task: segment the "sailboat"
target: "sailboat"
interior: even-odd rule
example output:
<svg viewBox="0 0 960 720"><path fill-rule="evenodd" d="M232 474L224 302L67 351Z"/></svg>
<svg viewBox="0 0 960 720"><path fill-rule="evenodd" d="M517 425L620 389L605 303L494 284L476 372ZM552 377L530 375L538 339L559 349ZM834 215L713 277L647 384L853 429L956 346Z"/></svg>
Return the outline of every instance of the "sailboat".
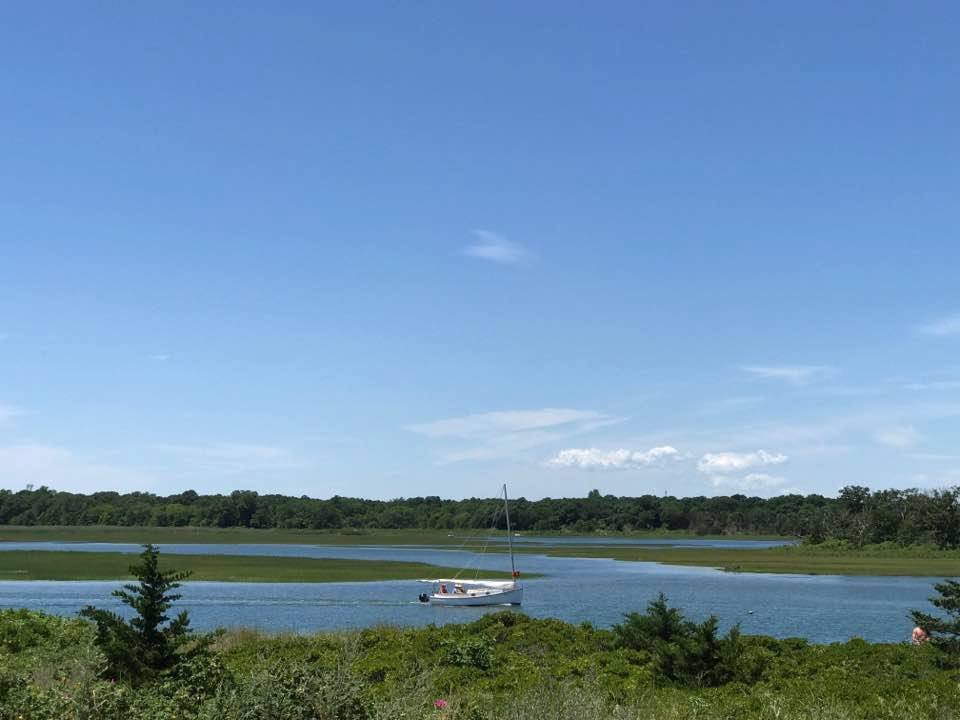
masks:
<svg viewBox="0 0 960 720"><path fill-rule="evenodd" d="M507 535L512 579L507 581L501 580L425 579L419 581L432 584L432 591L428 593L421 593L419 597L421 602L448 606L478 606L507 604L518 605L522 602L523 588L518 580L520 572L516 570L514 555L506 484L503 484L503 493L507 530Z"/></svg>

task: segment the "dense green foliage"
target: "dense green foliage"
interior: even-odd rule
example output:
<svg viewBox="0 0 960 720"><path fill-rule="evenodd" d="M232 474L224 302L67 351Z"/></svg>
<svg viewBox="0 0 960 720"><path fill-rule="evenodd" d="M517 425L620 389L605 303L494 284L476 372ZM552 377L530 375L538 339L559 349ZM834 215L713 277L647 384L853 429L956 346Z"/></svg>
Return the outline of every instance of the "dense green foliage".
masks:
<svg viewBox="0 0 960 720"><path fill-rule="evenodd" d="M738 627L732 627L724 637L718 637L718 620L714 615L699 624L684 618L678 609L669 607L664 595L660 594L657 599L650 602L645 614L633 612L626 615L625 622L613 628L618 647L649 652L651 672L656 680L690 687L709 687L722 685L734 680L749 680L756 676L758 669L744 662L745 648Z"/></svg>
<svg viewBox="0 0 960 720"><path fill-rule="evenodd" d="M930 646L874 645L858 640L832 645L811 645L803 641L744 636L738 640L745 667L754 669L715 687L690 687L661 678L649 647L623 647L614 632L500 611L468 625L406 629L382 627L346 633L270 636L237 630L213 637L210 653L181 662L175 669L138 686L101 679L106 660L96 646L94 627L86 622L23 611L0 611L0 720L311 720L503 720L641 720L720 719L771 720L901 720L954 718L960 714L960 692L954 672L936 663L938 652ZM434 708L441 698L447 707Z"/></svg>
<svg viewBox="0 0 960 720"><path fill-rule="evenodd" d="M933 645L945 653L947 662L954 665L960 664L960 582L953 580L946 580L935 585L938 595L930 599L931 603L946 614L937 616L921 611L913 611L912 616L915 623L927 632Z"/></svg>
<svg viewBox="0 0 960 720"><path fill-rule="evenodd" d="M159 551L154 545L146 545L138 563L129 567L129 571L139 581L135 584L127 584L111 593L134 611L134 616L128 621L118 614L87 605L79 613L96 624L96 644L106 659L105 673L112 678L138 681L173 668L183 656L176 652L190 639L188 613L182 610L172 621L167 614L173 604L182 595L172 592L189 576L189 572L161 571L159 564Z"/></svg>
<svg viewBox="0 0 960 720"><path fill-rule="evenodd" d="M787 495L766 499L746 496L677 498L668 496L616 497L593 491L586 498L544 499L532 502L521 498L510 503L513 526L519 531L616 532L679 530L705 534L771 534L804 537L815 543L827 539L845 540L856 546L887 541L902 544L931 543L943 548L960 547L960 489L923 492L916 490L887 490L872 492L866 487L845 487L837 497ZM436 496L380 501L335 496L327 500L258 494L249 490L205 497L191 491L164 497L143 493L122 494L106 492L82 495L42 489L17 491L0 490L0 525L206 526L211 527L348 529L353 528L406 528L441 529L505 527L500 499L444 500Z"/></svg>

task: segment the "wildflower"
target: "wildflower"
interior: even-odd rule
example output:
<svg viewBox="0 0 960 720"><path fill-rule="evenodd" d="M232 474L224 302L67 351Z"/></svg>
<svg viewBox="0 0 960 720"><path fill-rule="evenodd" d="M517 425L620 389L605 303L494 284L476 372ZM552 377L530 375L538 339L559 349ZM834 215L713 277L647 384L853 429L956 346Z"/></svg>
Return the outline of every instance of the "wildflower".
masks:
<svg viewBox="0 0 960 720"><path fill-rule="evenodd" d="M436 699L433 704L435 709L440 710L445 710L448 706L448 702L443 699Z"/></svg>

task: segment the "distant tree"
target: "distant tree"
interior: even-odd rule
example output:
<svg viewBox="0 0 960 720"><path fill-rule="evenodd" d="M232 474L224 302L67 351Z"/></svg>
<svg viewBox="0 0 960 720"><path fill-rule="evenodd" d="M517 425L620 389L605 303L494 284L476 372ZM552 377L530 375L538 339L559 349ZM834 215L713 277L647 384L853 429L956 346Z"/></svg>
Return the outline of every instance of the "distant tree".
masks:
<svg viewBox="0 0 960 720"><path fill-rule="evenodd" d="M933 586L940 596L929 598L932 604L946 613L947 617L933 615L917 610L911 612L912 618L916 625L922 628L929 634L931 643L939 649L945 652L952 662L960 664L960 582L953 580L944 581Z"/></svg>
<svg viewBox="0 0 960 720"><path fill-rule="evenodd" d="M926 518L932 536L937 545L942 548L955 548L960 546L960 490L954 489L937 490L931 493L930 492Z"/></svg>
<svg viewBox="0 0 960 720"><path fill-rule="evenodd" d="M188 614L183 610L171 621L167 614L172 604L182 596L173 592L190 573L172 571L162 572L159 567L159 552L157 546L145 545L138 564L130 566L130 572L140 581L135 584L127 584L112 594L134 610L136 614L129 622L118 614L88 605L80 611L80 615L93 621L97 627L96 642L106 657L108 664L107 671L111 676L137 682L173 667L179 659L177 650L191 638Z"/></svg>

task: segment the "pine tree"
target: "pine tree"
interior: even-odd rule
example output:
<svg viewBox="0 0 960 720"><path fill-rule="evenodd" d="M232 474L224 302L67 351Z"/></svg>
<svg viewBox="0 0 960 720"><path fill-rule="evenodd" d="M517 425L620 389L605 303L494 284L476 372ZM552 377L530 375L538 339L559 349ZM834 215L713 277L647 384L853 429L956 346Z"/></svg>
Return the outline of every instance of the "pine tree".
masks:
<svg viewBox="0 0 960 720"><path fill-rule="evenodd" d="M171 571L162 572L159 568L157 547L149 544L144 547L138 564L130 566L130 572L140 581L135 584L127 584L112 593L137 613L129 622L118 614L88 605L80 611L80 615L94 621L97 626L96 642L108 660L107 671L111 676L136 682L173 667L178 660L177 649L191 638L188 614L183 610L171 622L167 614L172 604L182 596L173 592L191 573Z"/></svg>
<svg viewBox="0 0 960 720"><path fill-rule="evenodd" d="M651 657L651 668L655 677L664 682L691 687L718 686L737 678L746 667L741 668L740 657L744 652L738 625L734 627L724 636L718 636L718 619L712 616L699 624L686 619L678 609L669 607L666 597L662 593L649 603L645 614L633 612L625 615L625 622L613 627L618 646L648 652Z"/></svg>
<svg viewBox="0 0 960 720"><path fill-rule="evenodd" d="M913 621L927 632L933 645L948 654L955 661L960 661L960 582L953 580L946 580L933 586L940 595L929 599L932 604L946 613L947 617L931 615L917 610L911 612Z"/></svg>

